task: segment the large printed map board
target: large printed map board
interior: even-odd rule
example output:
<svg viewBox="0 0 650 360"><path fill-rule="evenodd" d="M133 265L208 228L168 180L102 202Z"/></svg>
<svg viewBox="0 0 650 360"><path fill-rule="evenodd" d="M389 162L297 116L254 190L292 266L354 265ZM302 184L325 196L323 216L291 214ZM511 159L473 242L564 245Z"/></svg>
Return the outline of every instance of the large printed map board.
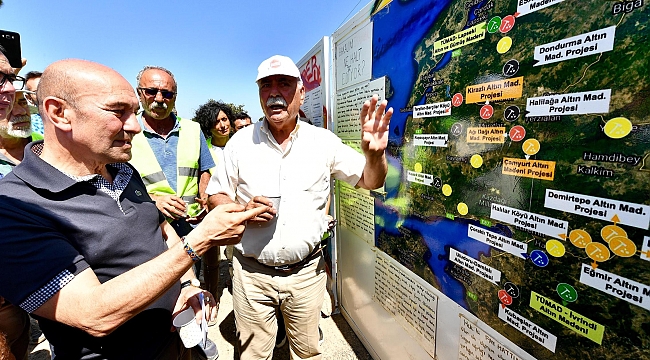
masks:
<svg viewBox="0 0 650 360"><path fill-rule="evenodd" d="M373 79L386 76L386 98L394 109L388 153L389 169L385 198L375 202L376 246L407 267L529 354L539 359L650 359L650 93L650 10L647 1L557 0L393 1L373 15Z"/></svg>

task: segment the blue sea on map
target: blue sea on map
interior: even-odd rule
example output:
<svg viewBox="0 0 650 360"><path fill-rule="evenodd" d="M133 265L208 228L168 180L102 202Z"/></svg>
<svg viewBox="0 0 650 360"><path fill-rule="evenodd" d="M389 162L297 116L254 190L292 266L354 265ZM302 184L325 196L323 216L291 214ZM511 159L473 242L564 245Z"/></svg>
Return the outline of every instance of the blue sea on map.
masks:
<svg viewBox="0 0 650 360"><path fill-rule="evenodd" d="M489 256L490 246L468 237L468 222L455 221L443 218L427 221L414 216L405 216L403 220L402 226L420 233L431 253L431 257L427 259L427 263L437 279L442 292L464 308L470 310L466 301L466 296L463 284L444 271L445 267L452 264L448 261L449 246L475 259L479 259L481 255ZM383 231L394 236L401 236L396 224L400 220L400 216L393 209L383 206L375 206L375 216L383 218L386 227L376 227L376 232ZM492 231L499 231L494 229L488 229ZM471 223L478 226L476 222Z"/></svg>
<svg viewBox="0 0 650 360"><path fill-rule="evenodd" d="M413 54L416 47L434 24L440 14L451 1L438 1L392 2L387 9L382 10L374 17L373 42L373 79L386 75L390 78L392 94L388 102L395 110L391 122L391 129L399 129L398 133L391 131L389 141L394 145L401 145L405 124L411 112L401 112L399 108L405 108L416 80L418 65L414 60L415 56L405 57L405 53ZM481 255L489 255L490 246L468 237L468 223L479 225L474 221L453 221L442 217L429 221L407 214L400 214L394 209L377 202L375 208L375 216L383 218L384 226L376 225L376 235L383 231L394 236L402 236L397 227L398 221L403 220L402 226L420 233L432 255L427 262L436 277L443 293L468 310L463 284L444 271L448 263L449 246L478 260ZM401 174L401 181L406 181L400 161L390 155L387 162ZM451 52L447 52L433 71L437 71L445 66L451 59ZM392 187L386 186L387 198L395 198L398 194L399 184ZM485 228L491 231L502 233L499 229ZM415 105L423 104L425 96ZM481 2L474 7L483 6Z"/></svg>
<svg viewBox="0 0 650 360"><path fill-rule="evenodd" d="M441 13L451 2L450 0L440 1L431 0L425 1L394 1L386 8L376 14L373 19L373 62L372 75L373 79L385 76L389 76L393 93L388 104L394 108L394 112L391 122L391 129L399 129L398 133L390 132L389 141L393 144L402 145L402 137L406 121L411 112L401 112L400 108L405 108L411 94L413 86L417 79L418 64L415 60L414 50L436 21ZM451 59L451 51L445 54L431 71L435 72L445 67ZM486 1L480 2L468 10L469 16L467 20L470 21L474 19L474 10L482 7ZM424 96L414 105L422 105L426 101ZM404 56L404 54L411 54L411 56Z"/></svg>
<svg viewBox="0 0 650 360"><path fill-rule="evenodd" d="M481 255L490 256L490 246L468 237L468 225L471 224L508 237L512 236L508 227L486 227L473 220L455 221L442 217L430 220L424 219L413 215L399 214L394 208L375 201L375 217L382 218L383 226L375 224L375 232L378 236L382 231L390 235L398 237L402 236L398 229L398 223L401 222L400 226L416 231L421 234L427 247L432 254L426 261L429 267L438 280L442 292L464 308L470 310L466 301L466 296L463 284L445 271L445 267L451 264L449 260L449 246L475 259L480 259ZM387 184L385 190L389 198L397 195L399 185L391 187ZM397 169L401 175L402 167L398 160L389 157L389 164Z"/></svg>

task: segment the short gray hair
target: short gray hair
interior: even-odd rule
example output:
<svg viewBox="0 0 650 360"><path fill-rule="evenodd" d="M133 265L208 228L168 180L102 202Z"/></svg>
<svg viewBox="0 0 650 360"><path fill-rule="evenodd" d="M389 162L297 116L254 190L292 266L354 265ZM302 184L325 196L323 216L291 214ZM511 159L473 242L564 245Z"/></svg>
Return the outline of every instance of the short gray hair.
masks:
<svg viewBox="0 0 650 360"><path fill-rule="evenodd" d="M138 72L136 79L138 88L140 84L140 80L143 74L148 70L159 70L164 72L168 74L172 79L174 83L174 87L173 91L176 92L177 90L177 83L173 74L171 71L163 67L159 66L154 66L148 65Z"/></svg>

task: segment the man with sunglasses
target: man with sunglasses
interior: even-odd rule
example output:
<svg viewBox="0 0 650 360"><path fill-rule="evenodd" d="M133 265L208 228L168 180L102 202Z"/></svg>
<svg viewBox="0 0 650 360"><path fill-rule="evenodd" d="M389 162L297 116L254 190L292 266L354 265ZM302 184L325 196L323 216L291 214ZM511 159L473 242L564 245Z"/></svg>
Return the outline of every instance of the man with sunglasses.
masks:
<svg viewBox="0 0 650 360"><path fill-rule="evenodd" d="M143 131L133 138L133 158L131 162L140 173L147 187L147 191L154 200L158 209L170 220L180 237L192 230L191 224L198 223L203 215L201 202L196 200L205 198L204 191L210 178L209 170L215 166L199 124L176 116L173 112L177 93L177 84L172 73L163 67L147 66L139 72L137 79L137 91L143 110L142 116L138 120Z"/></svg>
<svg viewBox="0 0 650 360"><path fill-rule="evenodd" d="M9 346L12 354L17 360L26 360L28 355L28 351L30 324L29 316L25 311L9 302L4 297L0 296L0 333L5 334ZM0 44L0 124L7 123L13 109L16 93L16 87L22 88L22 78L15 75L14 70L5 55L6 51ZM3 154L0 151L0 160Z"/></svg>
<svg viewBox="0 0 650 360"><path fill-rule="evenodd" d="M18 164L23 160L25 146L30 142L43 139L42 135L33 131L32 127L29 107L23 90L17 90L14 101L14 104L10 116L6 119L0 119L0 178L5 176ZM14 85L19 82L17 80Z"/></svg>
<svg viewBox="0 0 650 360"><path fill-rule="evenodd" d="M16 88L13 83L19 84L20 90L24 84L24 78L18 76L13 73L13 70L4 54L2 52L3 48L0 47L0 119L6 119L10 116L15 98Z"/></svg>

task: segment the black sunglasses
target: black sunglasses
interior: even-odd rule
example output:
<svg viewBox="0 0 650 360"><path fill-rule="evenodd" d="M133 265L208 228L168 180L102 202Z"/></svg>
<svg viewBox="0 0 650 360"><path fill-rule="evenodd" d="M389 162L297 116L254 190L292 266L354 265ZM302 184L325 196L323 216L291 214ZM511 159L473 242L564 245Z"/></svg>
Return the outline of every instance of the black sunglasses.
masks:
<svg viewBox="0 0 650 360"><path fill-rule="evenodd" d="M24 86L25 80L24 78L20 76L16 76L15 74L7 74L0 72L1 77L0 82L0 87L4 86L5 82L9 81L10 82L11 82L16 90L22 90Z"/></svg>
<svg viewBox="0 0 650 360"><path fill-rule="evenodd" d="M176 93L172 91L162 89L152 88L141 88L140 86L139 90L143 91L146 95L151 96L156 96L159 91L164 99L169 99L173 98Z"/></svg>

